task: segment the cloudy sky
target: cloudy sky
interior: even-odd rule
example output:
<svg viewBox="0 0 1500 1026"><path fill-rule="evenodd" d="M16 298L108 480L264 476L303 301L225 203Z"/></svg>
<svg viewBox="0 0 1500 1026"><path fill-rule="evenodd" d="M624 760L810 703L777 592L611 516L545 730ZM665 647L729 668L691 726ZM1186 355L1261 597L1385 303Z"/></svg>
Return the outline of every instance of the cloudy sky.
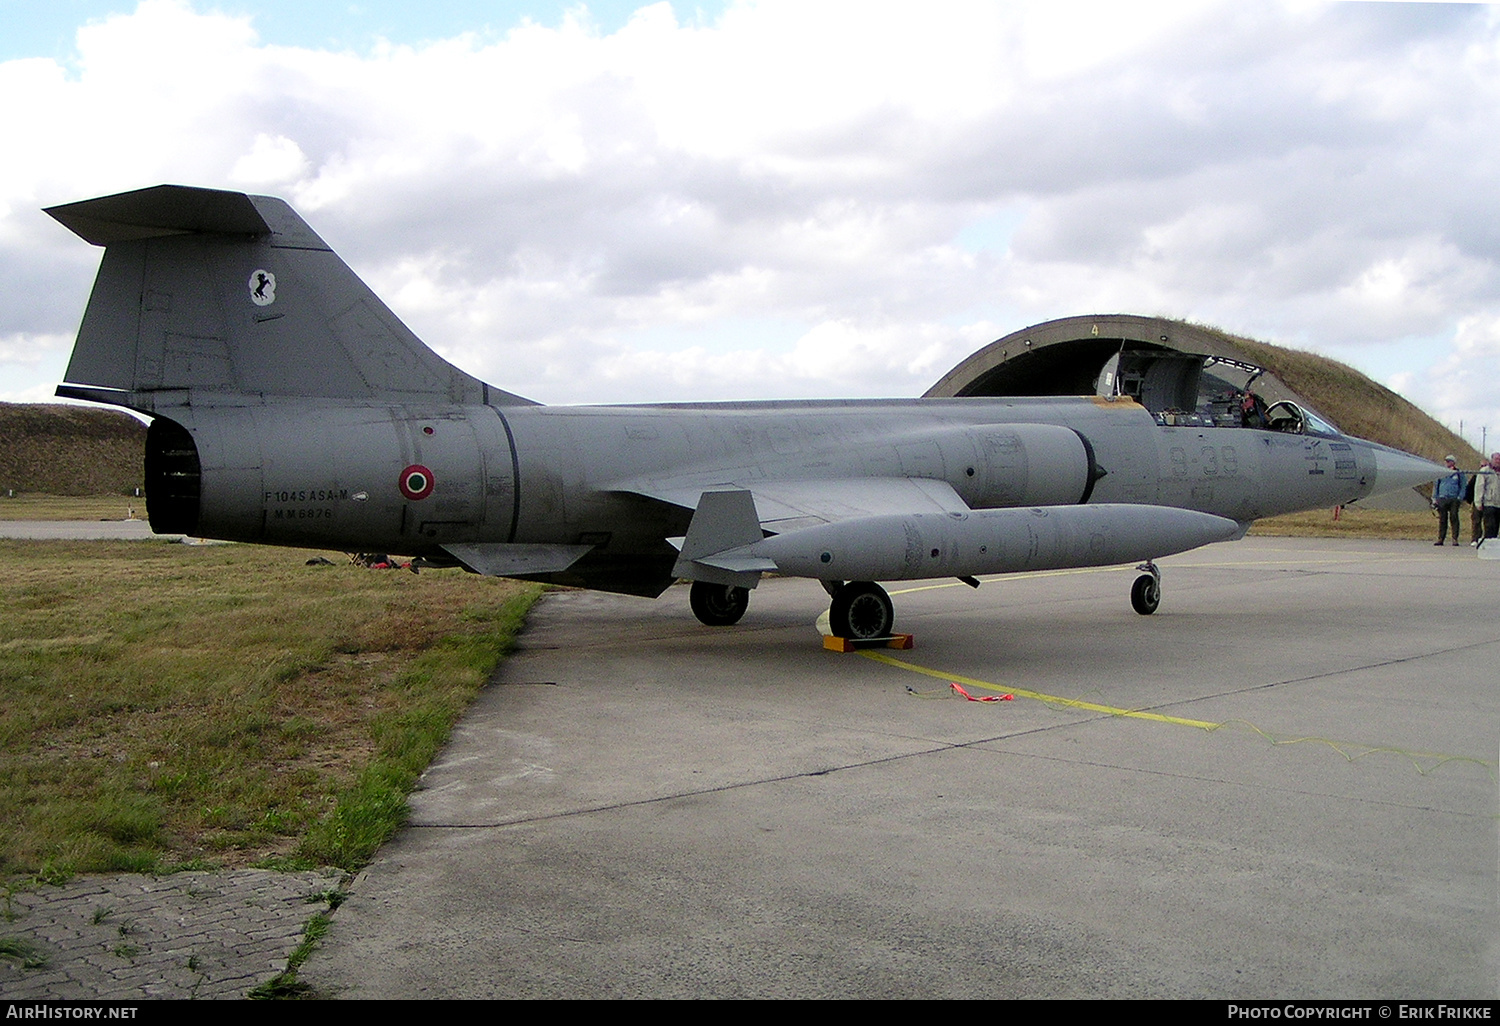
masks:
<svg viewBox="0 0 1500 1026"><path fill-rule="evenodd" d="M549 403L919 394L953 364L993 339L1043 319L1098 311L1180 316L1343 359L1400 391L1478 443L1481 424L1500 439L1500 8L1386 3L978 4L517 2L304 4L271 0L58 0L0 5L0 399L45 400L61 376L100 253L40 213L39 207L168 181L284 196L424 339L458 365L500 386Z"/></svg>

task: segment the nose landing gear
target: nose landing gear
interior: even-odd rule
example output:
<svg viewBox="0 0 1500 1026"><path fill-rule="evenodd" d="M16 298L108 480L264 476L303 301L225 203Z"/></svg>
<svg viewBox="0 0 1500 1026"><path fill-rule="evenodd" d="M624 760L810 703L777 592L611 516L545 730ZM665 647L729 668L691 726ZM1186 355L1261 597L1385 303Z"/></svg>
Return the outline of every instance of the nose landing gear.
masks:
<svg viewBox="0 0 1500 1026"><path fill-rule="evenodd" d="M1149 560L1136 568L1147 572L1135 580L1131 590L1131 603L1136 612L1142 615L1149 615L1155 612L1159 606L1161 590L1160 570Z"/></svg>

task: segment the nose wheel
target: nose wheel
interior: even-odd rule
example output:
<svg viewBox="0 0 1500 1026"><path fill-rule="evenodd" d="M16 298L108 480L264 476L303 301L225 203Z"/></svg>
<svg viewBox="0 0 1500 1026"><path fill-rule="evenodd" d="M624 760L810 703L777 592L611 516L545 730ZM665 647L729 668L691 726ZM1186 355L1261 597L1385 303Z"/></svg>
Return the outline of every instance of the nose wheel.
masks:
<svg viewBox="0 0 1500 1026"><path fill-rule="evenodd" d="M735 586L714 584L706 581L694 581L690 590L690 605L696 617L704 624L710 626L728 626L737 623L748 609L749 593L747 589Z"/></svg>
<svg viewBox="0 0 1500 1026"><path fill-rule="evenodd" d="M1142 615L1149 615L1155 612L1159 606L1161 590L1160 571L1154 564L1149 561L1136 568L1147 572L1136 578L1131 590L1131 603L1136 612Z"/></svg>
<svg viewBox="0 0 1500 1026"><path fill-rule="evenodd" d="M830 610L830 628L834 636L856 640L868 640L891 637L894 620L894 609L889 596L883 588L872 582L848 582L834 592Z"/></svg>

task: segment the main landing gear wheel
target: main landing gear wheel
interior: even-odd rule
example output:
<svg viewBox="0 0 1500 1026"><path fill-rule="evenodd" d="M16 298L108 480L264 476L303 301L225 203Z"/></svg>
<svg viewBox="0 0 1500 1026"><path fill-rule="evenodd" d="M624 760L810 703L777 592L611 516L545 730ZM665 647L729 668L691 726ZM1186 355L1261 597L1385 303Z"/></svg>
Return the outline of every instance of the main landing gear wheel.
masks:
<svg viewBox="0 0 1500 1026"><path fill-rule="evenodd" d="M890 637L894 621L894 610L890 598L883 588L872 582L849 582L839 589L833 598L830 609L830 626L834 636L857 640L866 640Z"/></svg>
<svg viewBox="0 0 1500 1026"><path fill-rule="evenodd" d="M704 624L710 626L728 626L737 623L748 609L749 591L744 588L701 581L693 581L690 592L690 605L696 617Z"/></svg>
<svg viewBox="0 0 1500 1026"><path fill-rule="evenodd" d="M1136 612L1142 615L1149 615L1155 612L1159 606L1160 598L1160 585L1159 578L1151 574L1144 574L1135 580L1131 592L1131 603Z"/></svg>

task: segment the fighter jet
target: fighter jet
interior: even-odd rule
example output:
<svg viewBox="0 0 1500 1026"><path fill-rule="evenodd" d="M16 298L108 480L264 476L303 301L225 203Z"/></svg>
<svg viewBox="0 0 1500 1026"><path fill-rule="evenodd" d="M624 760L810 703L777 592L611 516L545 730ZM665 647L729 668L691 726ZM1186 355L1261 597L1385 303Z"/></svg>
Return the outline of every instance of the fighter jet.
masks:
<svg viewBox="0 0 1500 1026"><path fill-rule="evenodd" d="M1076 398L962 398L547 407L477 380L428 349L286 203L274 197L165 185L48 208L49 215L105 252L59 395L125 407L150 417L144 466L152 530L244 542L368 552L402 552L481 573L655 597L679 579L691 580L691 607L705 625L735 624L765 572L815 579L828 591L833 634L871 640L892 634L895 610L880 581L952 577L977 587L979 574L1139 563L1131 603L1143 615L1159 607L1159 557L1242 536L1255 518L1340 504L1434 479L1441 467L1343 433L1296 404L1175 417L1111 390Z"/></svg>

